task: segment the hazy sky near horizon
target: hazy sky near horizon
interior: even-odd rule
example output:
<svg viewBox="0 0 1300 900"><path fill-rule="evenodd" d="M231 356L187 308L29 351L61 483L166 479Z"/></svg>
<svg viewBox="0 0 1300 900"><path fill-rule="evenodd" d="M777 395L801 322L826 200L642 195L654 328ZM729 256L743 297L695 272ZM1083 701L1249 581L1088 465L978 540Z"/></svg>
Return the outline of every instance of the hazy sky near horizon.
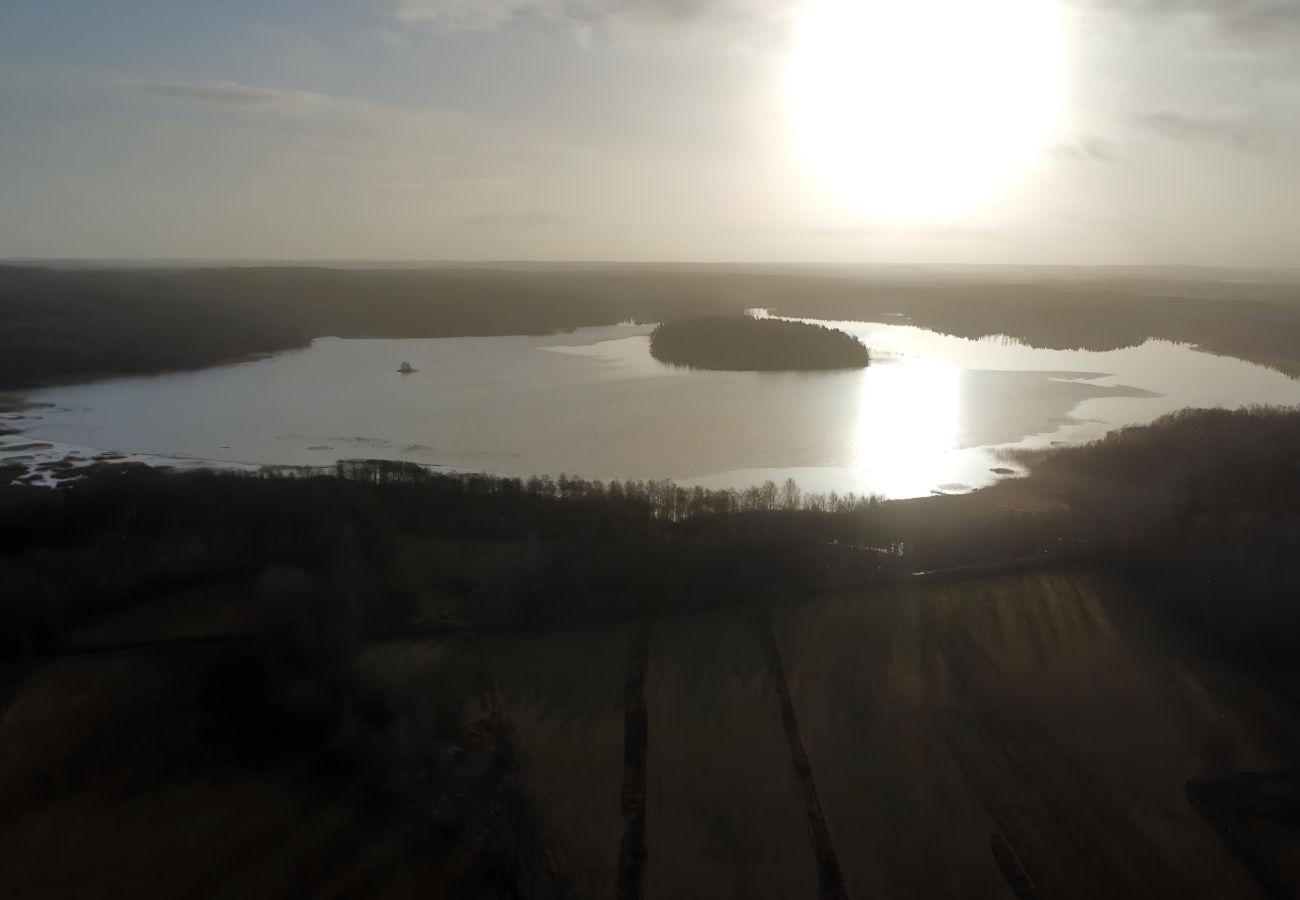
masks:
<svg viewBox="0 0 1300 900"><path fill-rule="evenodd" d="M867 19L834 0L324 0L3 0L0 11L0 257L532 259L1300 265L1300 0L1004 0L1010 15L1050 8L1054 30L1027 31L1008 45L1021 20L953 21L951 0L928 0L928 18L898 18L921 0L858 0L874 10ZM916 203L916 184L946 185L979 186L962 203ZM830 24L819 33L809 24L814 7Z"/></svg>

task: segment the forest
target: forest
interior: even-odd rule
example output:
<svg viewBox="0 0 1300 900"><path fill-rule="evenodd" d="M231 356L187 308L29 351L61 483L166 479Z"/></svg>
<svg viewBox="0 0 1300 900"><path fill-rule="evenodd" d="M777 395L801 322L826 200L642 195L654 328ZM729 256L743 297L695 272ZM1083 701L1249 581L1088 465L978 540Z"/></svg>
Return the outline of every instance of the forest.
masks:
<svg viewBox="0 0 1300 900"><path fill-rule="evenodd" d="M665 323L656 327L650 337L650 353L656 360L673 365L704 369L736 371L804 371L861 368L869 364L869 350L857 339L843 331L810 323L744 316L694 318Z"/></svg>
<svg viewBox="0 0 1300 900"><path fill-rule="evenodd" d="M381 633L401 632L419 618L422 595L432 591L446 599L438 617L453 624L500 627L608 619L735 602L815 582L827 542L852 536L856 543L877 543L874 519L856 520L880 503L850 495L803 495L793 482L779 488L772 482L743 491L684 488L667 481L606 483L566 477L521 479L440 474L406 462L342 462L333 473L169 473L142 466L111 466L60 489L0 488L0 592L12 600L0 607L2 644L10 654L49 644L89 620L180 584L254 575L279 565L323 573L349 559L365 588L364 622Z"/></svg>
<svg viewBox="0 0 1300 900"><path fill-rule="evenodd" d="M1120 275L1071 280L1070 272L1018 273L997 277L935 276L925 273L875 275L801 268L653 267L612 266L534 271L505 268L342 269L301 267L68 269L0 265L0 389L102 375L144 373L203 366L248 355L301 346L316 337L427 337L544 333L630 321L657 323L702 316L737 315L758 306L783 316L904 323L965 337L1005 335L1042 347L1104 350L1139 344L1149 338L1193 343L1208 351L1254 361L1300 376L1300 350L1291 336L1300 331L1300 288L1293 284L1242 284L1223 280L1137 279Z"/></svg>
<svg viewBox="0 0 1300 900"><path fill-rule="evenodd" d="M1091 554L1141 583L1171 623L1254 665L1284 665L1300 657L1300 445L1300 411L1282 408L1188 409L1165 416L1149 426L1123 428L1094 443L1025 455L1035 480L1052 481L1072 511L1076 531L1090 542Z"/></svg>

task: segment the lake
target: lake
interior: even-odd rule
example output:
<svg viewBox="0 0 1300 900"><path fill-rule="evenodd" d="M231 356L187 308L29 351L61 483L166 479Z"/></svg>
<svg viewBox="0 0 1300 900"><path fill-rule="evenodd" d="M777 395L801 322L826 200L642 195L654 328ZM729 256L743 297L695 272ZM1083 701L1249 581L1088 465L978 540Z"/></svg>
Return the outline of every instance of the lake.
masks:
<svg viewBox="0 0 1300 900"><path fill-rule="evenodd" d="M795 478L807 490L870 492L897 498L978 487L998 478L999 450L1096 439L1117 426L1144 423L1181 407L1300 403L1300 382L1267 368L1161 341L1109 352L1043 350L1004 339L965 340L900 324L830 323L860 337L873 350L874 363L865 370L811 373L731 373L674 369L650 358L647 325L586 328L562 335L390 340L321 338L306 349L198 371L45 388L26 395L37 406L8 423L21 431L0 440L16 448L0 456L26 456L34 464L72 451L86 457L105 451L182 461L238 465L328 465L345 458L384 458L508 475L561 474L607 479L667 478L716 488ZM395 370L405 360L418 371L403 375Z"/></svg>

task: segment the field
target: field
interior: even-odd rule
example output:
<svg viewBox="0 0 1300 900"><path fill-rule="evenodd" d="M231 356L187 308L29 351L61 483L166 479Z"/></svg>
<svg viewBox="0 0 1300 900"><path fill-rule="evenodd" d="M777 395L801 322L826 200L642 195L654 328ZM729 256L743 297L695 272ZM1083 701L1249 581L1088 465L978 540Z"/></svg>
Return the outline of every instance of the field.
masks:
<svg viewBox="0 0 1300 900"><path fill-rule="evenodd" d="M794 701L852 896L998 896L999 871L990 848L995 839L1010 848L1043 897L1248 897L1259 895L1243 869L1198 817L1183 793L1186 781L1205 772L1277 768L1267 735L1256 734L1220 694L1237 688L1206 663L1191 666L1123 613L1127 592L1101 579L1070 571L899 587L871 598L844 597L793 610L777 621Z"/></svg>
<svg viewBox="0 0 1300 900"><path fill-rule="evenodd" d="M1274 699L1146 619L1129 588L1094 573L1061 568L962 580L920 579L764 610L739 609L606 627L373 643L362 658L367 676L397 685L432 714L459 704L500 711L516 742L520 777L550 862L578 897L943 897L1042 898L1264 897L1244 857L1294 845L1294 831L1253 815L1252 796L1295 789L1238 773L1282 770L1297 739L1291 717ZM0 889L8 896L30 896L37 883L64 896L91 896L103 878L141 886L138 896L199 895L237 884L242 896L277 896L306 886L315 895L401 896L412 887L446 891L456 878L456 858L423 850L407 831L383 825L346 801L323 799L291 771L216 767L177 735L201 734L193 704L176 706L171 686L204 658L105 658L50 661L29 676L0 726L4 778L0 780ZM138 613L81 640L140 641ZM1249 845L1230 849L1209 819L1236 814ZM147 761L178 753L192 763L160 776ZM1187 783L1207 784L1199 807L1188 801ZM645 740L639 743L630 709L642 711Z"/></svg>
<svg viewBox="0 0 1300 900"><path fill-rule="evenodd" d="M520 778L537 814L544 841L555 865L578 898L611 897L617 877L623 822L620 812L624 735L623 688L634 650L634 628L624 626L479 640L463 638L384 645L369 652L366 662L388 681L406 685L405 692L453 707L467 702L475 711L499 709L518 742Z"/></svg>
<svg viewBox="0 0 1300 900"><path fill-rule="evenodd" d="M810 897L816 894L817 874L803 801L779 715L777 691L766 665L752 621L744 612L661 622L656 628L646 687L649 726L646 897L671 898L753 897L757 898Z"/></svg>
<svg viewBox="0 0 1300 900"><path fill-rule="evenodd" d="M1276 770L1286 762L1290 717L1267 697L1142 618L1128 589L1096 574L1061 569L951 582L924 581L777 609L771 625L834 857L849 897L1017 897L1012 883L1027 878L1041 897L1264 897L1255 880L1187 800L1185 783L1206 774ZM763 618L741 610L659 620L652 625L644 689L648 728L645 780L647 857L641 888L645 897L833 897L834 885L820 878L814 821L781 717L779 676L762 650ZM535 759L536 793L559 798L550 822L556 844L579 851L587 870L614 870L619 707L616 696L633 658L630 633L520 638L490 651L513 686L502 691L520 724L523 754Z"/></svg>
<svg viewBox="0 0 1300 900"><path fill-rule="evenodd" d="M223 736L207 727L212 711L205 696L177 703L186 686L206 682L212 667L226 664L212 656L188 654L184 660L168 657L103 658L50 662L28 678L0 724L0 897L91 898L122 890L137 898L283 896L400 898L436 885L448 890L461 876L459 861L376 815L365 804L326 795L293 768L273 761L235 762L225 757Z"/></svg>

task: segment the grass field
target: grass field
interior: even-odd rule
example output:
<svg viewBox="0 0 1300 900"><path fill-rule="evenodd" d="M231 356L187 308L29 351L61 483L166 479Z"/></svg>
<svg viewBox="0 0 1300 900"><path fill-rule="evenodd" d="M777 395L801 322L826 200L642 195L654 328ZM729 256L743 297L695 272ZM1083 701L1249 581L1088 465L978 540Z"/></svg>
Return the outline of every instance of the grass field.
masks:
<svg viewBox="0 0 1300 900"><path fill-rule="evenodd" d="M1207 772L1274 768L1282 764L1223 696L1208 661L1188 663L1167 643L1147 637L1123 612L1133 596L1107 580L1072 572L1048 572L959 582L906 585L865 597L846 596L798 608L778 619L778 632L804 737L852 896L1010 896L989 848L995 832L1010 845L1044 898L1260 896L1246 871L1199 818L1183 794L1186 781Z"/></svg>
<svg viewBox="0 0 1300 900"><path fill-rule="evenodd" d="M660 622L655 629L646 689L649 718L646 897L659 898L790 898L816 896L816 869L808 834L806 811L779 716L778 700L749 614L738 612Z"/></svg>
<svg viewBox="0 0 1300 900"><path fill-rule="evenodd" d="M964 580L920 580L848 592L773 610L766 644L764 618L749 608L598 628L374 644L363 655L362 670L432 712L466 706L499 710L516 740L519 776L554 867L578 897L619 897L628 688L638 684L646 712L644 867L639 895L651 898L827 898L823 855L813 849L820 822L850 898L1018 898L1011 882L1023 875L1043 898L1253 898L1265 895L1221 827L1239 822L1255 848L1281 848L1280 876L1293 877L1295 830L1260 813L1269 797L1295 792L1294 782L1241 774L1284 770L1300 742L1290 709L1143 614L1142 598L1102 575L1063 568ZM219 652L209 655L51 660L29 675L0 724L0 896L95 896L104 882L133 885L137 896L401 896L452 891L461 864L344 797L330 797L286 767L216 764L202 742L215 741L203 695L188 691ZM198 593L193 621L135 611L80 635L83 642L190 637L239 627L208 595ZM1206 784L1199 808L1188 801L1187 782ZM647 633L649 653L642 685L637 649ZM795 722L783 721L783 684ZM820 799L820 819L809 799L809 781ZM800 771L796 743L811 764Z"/></svg>

